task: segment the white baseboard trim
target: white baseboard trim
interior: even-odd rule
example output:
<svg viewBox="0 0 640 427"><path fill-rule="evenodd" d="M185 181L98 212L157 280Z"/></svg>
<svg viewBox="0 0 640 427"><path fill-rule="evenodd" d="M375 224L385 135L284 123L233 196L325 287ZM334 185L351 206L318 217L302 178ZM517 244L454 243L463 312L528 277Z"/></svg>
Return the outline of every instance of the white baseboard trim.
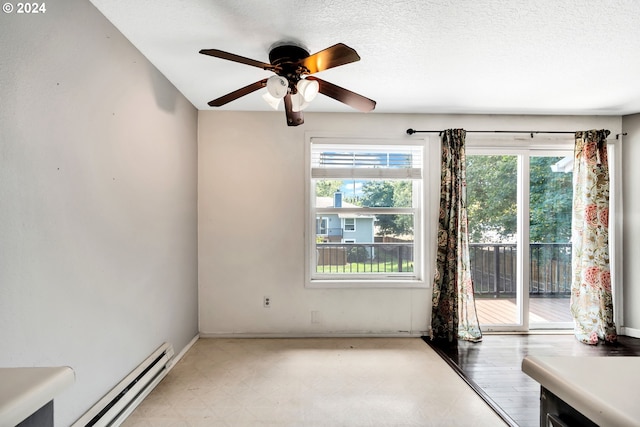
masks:
<svg viewBox="0 0 640 427"><path fill-rule="evenodd" d="M334 333L330 332L318 333L301 332L297 333L292 332L288 333L200 333L200 338L404 338L413 337L418 338L427 335L427 332L410 332L365 332L357 333L347 332Z"/></svg>
<svg viewBox="0 0 640 427"><path fill-rule="evenodd" d="M167 366L169 371L177 364L188 351L197 341L200 337L200 334L197 334L179 353L172 358L170 362Z"/></svg>
<svg viewBox="0 0 640 427"><path fill-rule="evenodd" d="M631 328L627 327L622 327L621 330L621 335L623 335L635 338L640 338L640 329Z"/></svg>

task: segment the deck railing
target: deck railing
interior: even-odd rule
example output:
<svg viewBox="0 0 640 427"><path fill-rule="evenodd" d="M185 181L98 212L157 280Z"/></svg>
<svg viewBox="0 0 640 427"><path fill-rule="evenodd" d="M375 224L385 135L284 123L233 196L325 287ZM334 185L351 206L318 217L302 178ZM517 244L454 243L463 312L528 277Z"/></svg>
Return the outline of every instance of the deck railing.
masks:
<svg viewBox="0 0 640 427"><path fill-rule="evenodd" d="M516 244L492 244L470 243L470 252L471 271L476 297L511 297L516 295L517 281L517 257ZM530 255L529 266L530 272L529 295L534 296L565 296L570 294L571 286L571 243L531 243L530 248Z"/></svg>
<svg viewBox="0 0 640 427"><path fill-rule="evenodd" d="M402 273L413 272L413 243L328 243L316 243L316 272L321 273ZM517 257L516 244L493 244L471 243L470 248L471 271L476 297L512 297L516 295L517 283ZM529 266L530 272L529 295L534 296L549 297L570 295L571 283L571 243L532 243L530 247L530 255Z"/></svg>
<svg viewBox="0 0 640 427"><path fill-rule="evenodd" d="M316 243L317 273L404 273L413 272L413 243L388 243Z"/></svg>

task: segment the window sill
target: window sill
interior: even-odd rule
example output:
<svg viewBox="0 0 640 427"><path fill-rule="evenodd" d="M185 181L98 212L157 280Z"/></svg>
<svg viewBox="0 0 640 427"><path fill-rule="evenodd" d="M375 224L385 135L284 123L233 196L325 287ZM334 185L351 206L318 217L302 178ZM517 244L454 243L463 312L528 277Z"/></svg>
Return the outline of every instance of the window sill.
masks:
<svg viewBox="0 0 640 427"><path fill-rule="evenodd" d="M304 288L327 289L373 289L377 288L394 289L426 289L431 288L429 284L422 280L409 279L405 280L391 280L387 279L375 280L339 280L316 279L307 281Z"/></svg>

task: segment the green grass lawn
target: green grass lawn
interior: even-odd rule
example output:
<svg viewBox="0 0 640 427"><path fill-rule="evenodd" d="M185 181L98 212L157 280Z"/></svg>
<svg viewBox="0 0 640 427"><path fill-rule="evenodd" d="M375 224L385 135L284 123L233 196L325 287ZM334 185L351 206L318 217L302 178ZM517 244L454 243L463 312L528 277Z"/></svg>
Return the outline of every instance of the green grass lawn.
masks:
<svg viewBox="0 0 640 427"><path fill-rule="evenodd" d="M391 261L383 262L374 261L370 262L348 263L344 265L318 265L316 271L319 273L386 273L399 272L398 264L397 261ZM402 268L402 272L413 272L413 262L403 262Z"/></svg>

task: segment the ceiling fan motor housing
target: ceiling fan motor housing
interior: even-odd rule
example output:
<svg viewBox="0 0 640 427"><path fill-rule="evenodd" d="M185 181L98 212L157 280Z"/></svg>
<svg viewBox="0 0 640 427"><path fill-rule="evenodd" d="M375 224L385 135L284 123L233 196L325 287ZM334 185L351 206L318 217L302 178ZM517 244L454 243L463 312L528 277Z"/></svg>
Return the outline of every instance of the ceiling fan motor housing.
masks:
<svg viewBox="0 0 640 427"><path fill-rule="evenodd" d="M280 45L271 49L269 53L269 59L271 64L279 67L277 74L286 78L290 83L291 88L295 91L295 85L300 80L301 74L309 71L299 65L299 60L309 57L309 52L305 49L299 46L293 45Z"/></svg>

